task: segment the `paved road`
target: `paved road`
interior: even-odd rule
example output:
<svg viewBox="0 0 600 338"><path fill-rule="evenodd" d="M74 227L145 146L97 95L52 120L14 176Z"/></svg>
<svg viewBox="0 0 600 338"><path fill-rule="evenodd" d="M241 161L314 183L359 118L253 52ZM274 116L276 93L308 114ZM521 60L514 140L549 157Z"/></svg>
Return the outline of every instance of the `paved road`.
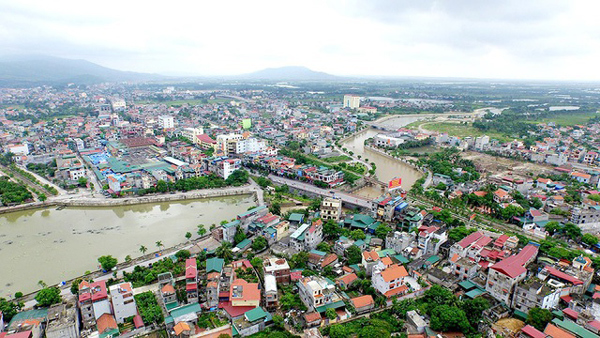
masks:
<svg viewBox="0 0 600 338"><path fill-rule="evenodd" d="M369 209L371 208L371 203L370 199L363 197L351 194L334 189L322 189L315 186L307 183L289 179L270 174L268 177L272 181L279 184L285 184L293 188L328 197L334 195L339 198L344 202L354 205ZM334 194L331 193L332 190Z"/></svg>

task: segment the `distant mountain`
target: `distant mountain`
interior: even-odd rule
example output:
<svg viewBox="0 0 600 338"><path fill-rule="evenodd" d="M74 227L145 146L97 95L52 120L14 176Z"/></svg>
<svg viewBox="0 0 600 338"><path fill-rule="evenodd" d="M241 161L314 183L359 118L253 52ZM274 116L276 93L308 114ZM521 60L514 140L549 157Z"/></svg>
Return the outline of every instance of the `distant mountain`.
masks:
<svg viewBox="0 0 600 338"><path fill-rule="evenodd" d="M237 77L244 79L267 80L285 80L308 81L312 81L335 80L340 78L338 77L327 73L314 71L306 67L294 66L286 66L288 67L273 68L269 68L248 74L242 75Z"/></svg>
<svg viewBox="0 0 600 338"><path fill-rule="evenodd" d="M67 83L90 84L102 82L141 81L155 80L165 78L161 75L121 71L108 68L85 60L77 59L67 59L55 57L39 55L22 56L0 57L0 86L26 85L43 84L62 84Z"/></svg>

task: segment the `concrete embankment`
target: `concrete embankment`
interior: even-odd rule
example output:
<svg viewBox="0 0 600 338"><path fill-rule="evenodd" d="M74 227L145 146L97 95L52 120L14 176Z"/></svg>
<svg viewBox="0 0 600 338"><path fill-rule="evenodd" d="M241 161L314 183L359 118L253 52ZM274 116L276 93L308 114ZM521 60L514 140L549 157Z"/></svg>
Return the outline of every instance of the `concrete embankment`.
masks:
<svg viewBox="0 0 600 338"><path fill-rule="evenodd" d="M218 189L208 189L181 193L156 195L135 197L119 198L110 199L94 198L73 198L71 199L67 196L43 202L36 202L20 205L0 208L0 214L28 210L57 206L96 207L103 207L167 202L185 200L232 196L243 195L253 195L256 200L257 194L250 184L241 187Z"/></svg>

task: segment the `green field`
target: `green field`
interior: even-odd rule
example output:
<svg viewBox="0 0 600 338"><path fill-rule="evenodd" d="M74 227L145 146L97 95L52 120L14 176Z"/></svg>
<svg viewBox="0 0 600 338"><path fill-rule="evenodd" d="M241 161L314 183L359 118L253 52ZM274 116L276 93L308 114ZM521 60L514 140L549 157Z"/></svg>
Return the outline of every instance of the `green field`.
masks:
<svg viewBox="0 0 600 338"><path fill-rule="evenodd" d="M427 130L443 133L447 133L451 136L455 136L463 138L468 136L473 137L477 137L486 135L493 139L497 139L503 142L512 140L513 138L503 134L495 132L484 132L480 130L473 127L471 123L465 124L460 123L442 122L434 122L423 125L423 128Z"/></svg>
<svg viewBox="0 0 600 338"><path fill-rule="evenodd" d="M344 155L339 155L341 156L334 156L326 158L323 158L324 161L329 163L344 162L352 160L353 159L348 156Z"/></svg>
<svg viewBox="0 0 600 338"><path fill-rule="evenodd" d="M542 119L538 121L532 123L546 123L553 122L558 125L565 126L570 126L582 124L585 125L589 119L599 116L600 114L595 113L591 112L578 112L575 111L567 113L561 113L556 116Z"/></svg>

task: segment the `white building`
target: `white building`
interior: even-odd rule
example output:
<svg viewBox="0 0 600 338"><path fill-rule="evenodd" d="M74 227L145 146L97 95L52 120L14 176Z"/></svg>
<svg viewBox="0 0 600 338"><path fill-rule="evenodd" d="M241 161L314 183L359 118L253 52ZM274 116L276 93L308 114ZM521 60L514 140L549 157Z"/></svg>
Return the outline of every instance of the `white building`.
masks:
<svg viewBox="0 0 600 338"><path fill-rule="evenodd" d="M474 148L477 150L484 150L487 146L488 145L490 140L489 136L485 135L483 136L478 137L475 139Z"/></svg>
<svg viewBox="0 0 600 338"><path fill-rule="evenodd" d="M119 98L115 98L111 100L111 102L113 110L121 110L126 108L126 103L124 99Z"/></svg>
<svg viewBox="0 0 600 338"><path fill-rule="evenodd" d="M383 134L377 134L373 139L375 145L379 147L396 147L406 141L403 138L395 137Z"/></svg>
<svg viewBox="0 0 600 338"><path fill-rule="evenodd" d="M378 262L373 268L372 285L376 290L387 298L390 298L394 296L401 295L407 292L408 288L405 284L405 278L409 275L403 265L393 264L390 258L386 257Z"/></svg>
<svg viewBox="0 0 600 338"><path fill-rule="evenodd" d="M240 169L241 167L241 160L237 159L225 159L223 160L218 162L217 165L217 175L218 175L224 179L226 179L236 170Z"/></svg>
<svg viewBox="0 0 600 338"><path fill-rule="evenodd" d="M278 295L276 277L271 274L265 274L264 278L265 282L265 303L267 307L271 308L277 306L278 302Z"/></svg>
<svg viewBox="0 0 600 338"><path fill-rule="evenodd" d="M75 181L82 177L85 177L86 175L86 171L84 167L80 168L69 170L69 177L70 179Z"/></svg>
<svg viewBox="0 0 600 338"><path fill-rule="evenodd" d="M180 135L186 138L194 143L199 143L197 136L205 133L203 128L183 128L180 133Z"/></svg>
<svg viewBox="0 0 600 338"><path fill-rule="evenodd" d="M235 145L233 150L236 154L253 153L260 152L264 151L267 147L266 141L253 138L247 138L249 139L244 139L233 141L234 145Z"/></svg>
<svg viewBox="0 0 600 338"><path fill-rule="evenodd" d="M344 95L343 103L343 107L345 108L349 108L354 109L359 107L360 105L360 97L357 95L349 94L345 94L347 95Z"/></svg>
<svg viewBox="0 0 600 338"><path fill-rule="evenodd" d="M165 115L163 115L158 117L158 123L159 127L165 129L169 129L174 128L174 120L173 116Z"/></svg>
<svg viewBox="0 0 600 338"><path fill-rule="evenodd" d="M331 219L337 222L340 220L342 213L342 203L341 199L337 198L326 197L322 200L320 211L321 211L320 215L322 219L327 220Z"/></svg>
<svg viewBox="0 0 600 338"><path fill-rule="evenodd" d="M335 285L330 283L324 278L320 276L313 276L311 277L303 277L298 283L299 291L299 295L302 301L310 311L316 311L316 309L322 306L336 302L342 299L335 292Z"/></svg>
<svg viewBox="0 0 600 338"><path fill-rule="evenodd" d="M124 323L126 318L132 317L137 315L137 309L132 289L131 283L120 283L122 284L113 285L109 288L116 321L120 324Z"/></svg>
<svg viewBox="0 0 600 338"><path fill-rule="evenodd" d="M322 242L322 220L319 219L311 224L304 224L297 229L290 237L290 243L296 250L301 251L309 251L316 248L317 245Z"/></svg>
<svg viewBox="0 0 600 338"><path fill-rule="evenodd" d="M8 147L8 151L16 155L27 155L29 154L29 150L27 145L21 144L18 144L14 145L9 145Z"/></svg>

